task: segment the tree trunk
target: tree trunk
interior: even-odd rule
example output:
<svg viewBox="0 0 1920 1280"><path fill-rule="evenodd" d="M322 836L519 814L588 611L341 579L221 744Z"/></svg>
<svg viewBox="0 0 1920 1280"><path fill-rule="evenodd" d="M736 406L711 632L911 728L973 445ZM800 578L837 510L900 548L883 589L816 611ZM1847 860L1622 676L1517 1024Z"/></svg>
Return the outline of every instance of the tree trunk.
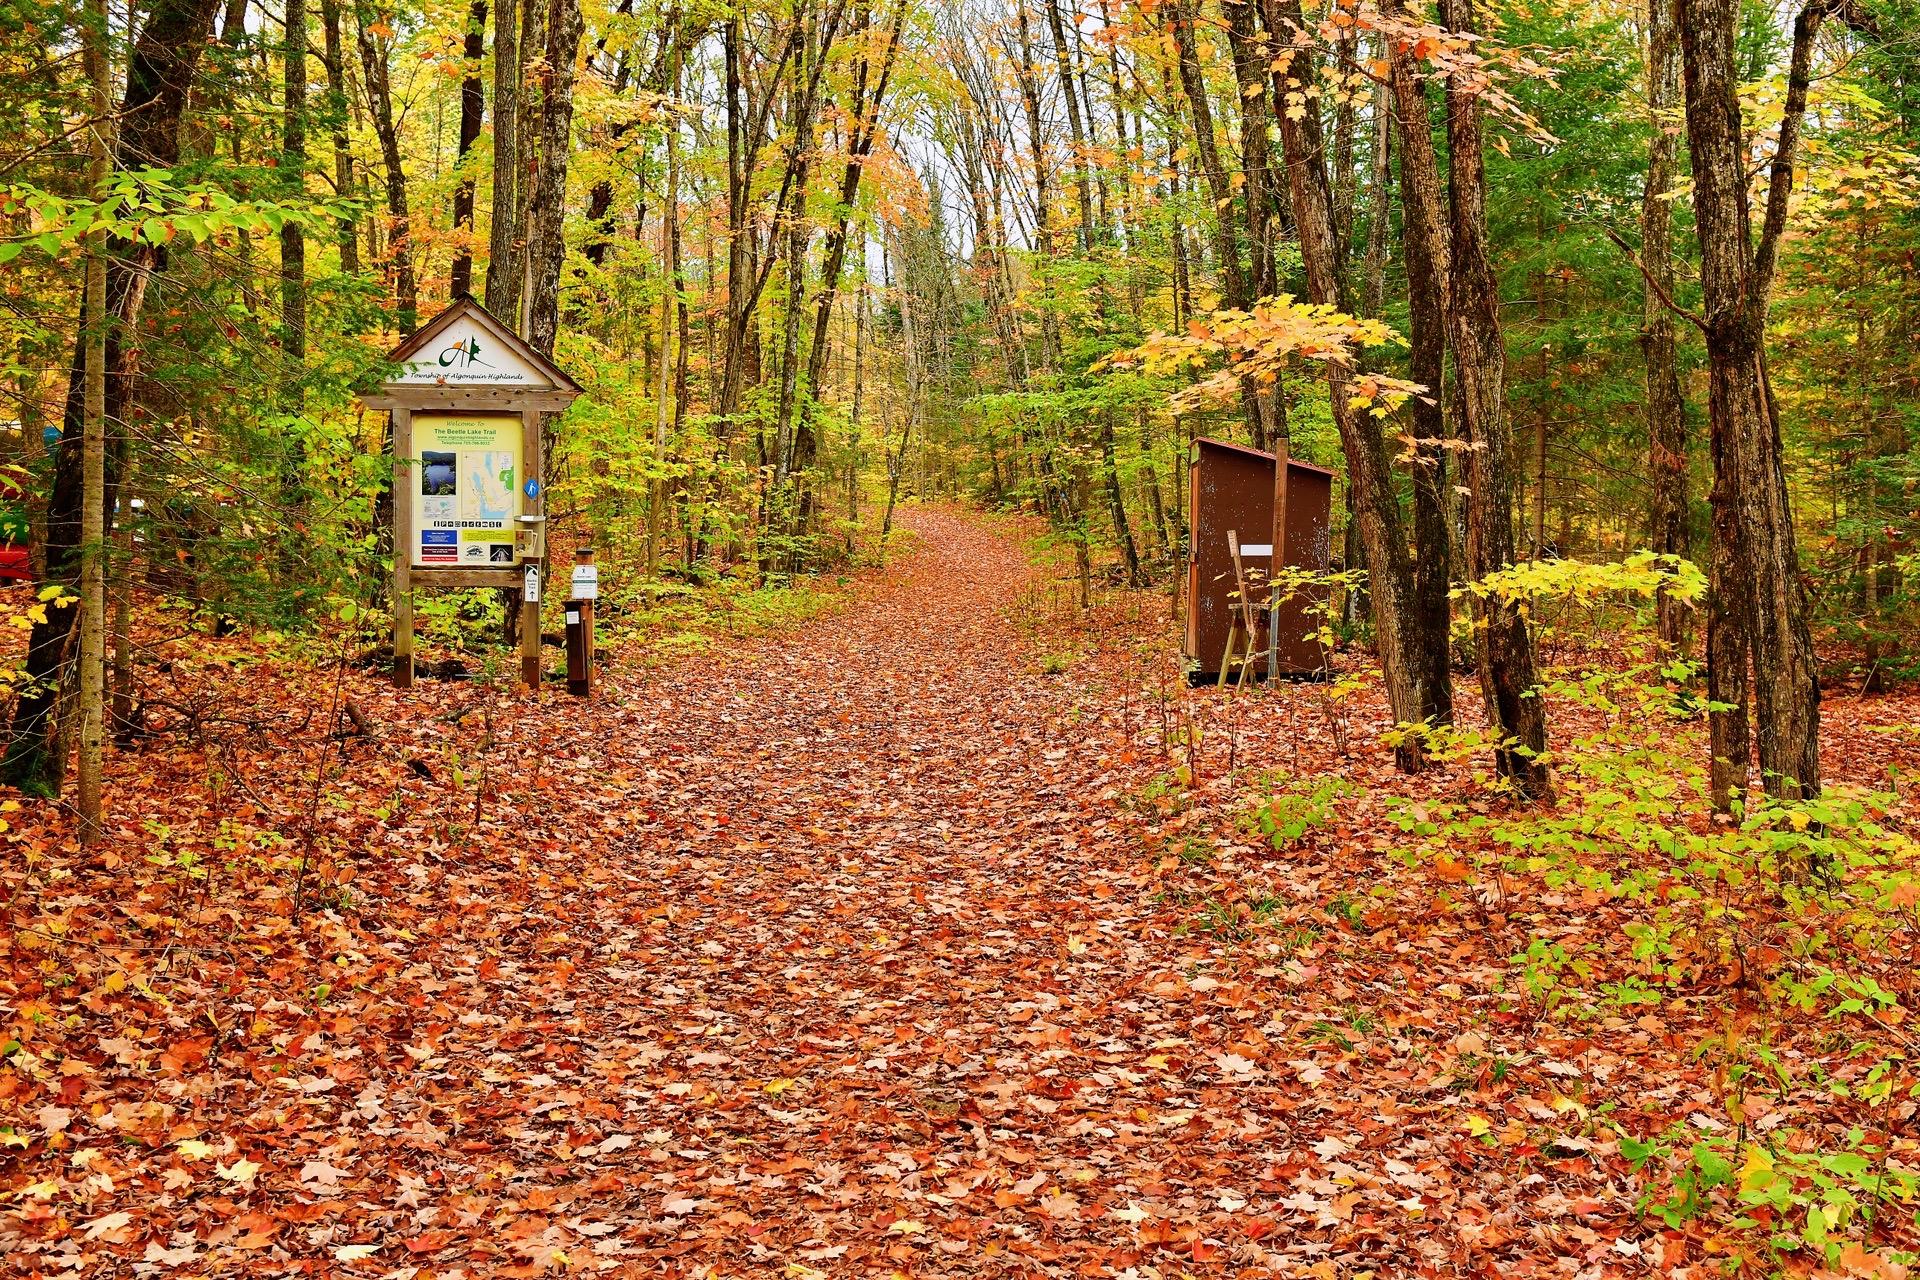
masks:
<svg viewBox="0 0 1920 1280"><path fill-rule="evenodd" d="M1675 321L1661 293L1672 299L1675 279L1672 255L1673 190L1676 178L1678 143L1670 118L1682 99L1679 38L1671 0L1650 0L1647 65L1650 154L1642 214L1643 320L1640 340L1645 364L1647 417L1652 488L1650 520L1653 550L1666 555L1687 556L1687 446L1684 402L1678 369ZM1683 642L1686 607L1663 590L1656 600L1658 639L1669 653L1679 654Z"/></svg>
<svg viewBox="0 0 1920 1280"><path fill-rule="evenodd" d="M349 107L347 95L339 0L322 0L321 9L326 58L328 114L333 131L336 195L350 199L355 193ZM349 275L357 274L360 269L358 231L353 218L343 218L338 221L337 240L341 273Z"/></svg>
<svg viewBox="0 0 1920 1280"><path fill-rule="evenodd" d="M1085 254L1094 244L1091 182L1089 173L1086 129L1071 67L1066 35L1058 0L1045 0L1045 9L1054 46L1058 77L1067 111L1072 149L1080 233L1080 251Z"/></svg>
<svg viewBox="0 0 1920 1280"><path fill-rule="evenodd" d="M1178 69L1194 120L1196 142L1216 212L1211 224L1215 254L1224 279L1223 302L1228 309L1248 309L1257 299L1256 282L1250 280L1242 265L1238 244L1237 214L1232 185L1220 157L1194 30L1199 12L1197 0L1175 0L1166 19L1175 37ZM1256 386L1251 380L1242 379L1240 390L1243 407L1255 449L1267 449L1271 430L1278 425L1278 394Z"/></svg>
<svg viewBox="0 0 1920 1280"><path fill-rule="evenodd" d="M1771 794L1788 798L1819 794L1819 686L1783 461L1780 426L1767 383L1765 333L1771 280L1787 215L1799 129L1805 110L1813 42L1829 0L1814 0L1796 20L1786 97L1760 241L1753 245L1747 202L1746 144L1742 136L1736 49L1737 6L1733 0L1679 0L1688 138L1692 165L1709 376L1710 419L1716 450L1714 491L1716 550L1716 609L1745 622L1752 659L1756 737L1763 784ZM1708 655L1732 664L1735 642L1718 636ZM1725 689L1738 684L1729 669L1717 681Z"/></svg>
<svg viewBox="0 0 1920 1280"><path fill-rule="evenodd" d="M792 464L796 399L798 395L799 350L806 281L806 255L812 232L807 220L807 200L813 139L812 95L796 94L793 98L793 144L798 166L785 216L787 235L787 295L783 303L783 331L776 420L776 438L771 499L775 524L792 531L792 509L786 487ZM807 20L796 65L796 76L803 75L814 52L812 19Z"/></svg>
<svg viewBox="0 0 1920 1280"><path fill-rule="evenodd" d="M1486 254L1485 182L1481 101L1476 90L1458 77L1449 80L1447 95L1451 226L1448 306L1458 400L1469 448L1465 455L1468 496L1467 560L1470 577L1477 580L1514 563L1510 424L1506 414L1504 337L1499 324L1497 283ZM1481 614L1476 659L1490 723L1506 741L1495 750L1496 767L1524 796L1541 797L1547 793L1545 706L1538 693L1531 638L1520 603L1491 596L1477 602ZM1460 33L1474 30L1473 0L1445 0L1447 25Z"/></svg>
<svg viewBox="0 0 1920 1280"><path fill-rule="evenodd" d="M180 122L194 75L221 0L157 0L130 51L113 167L120 170L173 167L180 155ZM24 683L16 705L0 777L32 795L56 796L66 763L53 748L58 735L59 681L78 619L74 609L49 608L46 623L35 623L29 637ZM79 571L84 470L83 448L87 327L82 324L76 340L46 519L45 574L51 583L73 584ZM162 263L158 247L142 242L113 251L106 264L104 296L106 311L104 421L124 423L138 366L138 349L123 346L119 336L136 330L149 279ZM102 510L112 508L116 477L108 474L104 482Z"/></svg>
<svg viewBox="0 0 1920 1280"><path fill-rule="evenodd" d="M304 201L306 165L305 123L308 90L307 63L308 24L306 0L285 0L283 62L283 130L279 167L291 201ZM283 402L290 413L300 411L306 349L307 309L304 230L296 220L287 219L280 228L281 268L281 351L284 364Z"/></svg>
<svg viewBox="0 0 1920 1280"><path fill-rule="evenodd" d="M105 427L107 373L106 238L102 230L86 238L86 314L83 332L86 349L82 470L79 695L78 810L81 845L93 845L102 834L105 640ZM109 125L112 80L107 49L108 15L105 0L88 0L84 36L84 60L91 84L93 121L89 133L91 195L97 202L108 198L111 172Z"/></svg>
<svg viewBox="0 0 1920 1280"><path fill-rule="evenodd" d="M510 327L516 327L522 274L517 257L522 237L517 221L519 172L517 134L521 72L519 43L517 39L518 6L515 0L494 0L494 30L492 199L489 235L489 254L484 306Z"/></svg>
<svg viewBox="0 0 1920 1280"><path fill-rule="evenodd" d="M1398 725L1420 725L1432 714L1433 697L1421 652L1422 636L1404 527L1393 485L1385 443L1374 419L1350 406L1348 370L1329 363L1326 370L1332 414L1340 436L1369 570L1378 649L1391 712ZM1288 87L1289 78L1304 86L1315 82L1306 51L1296 51L1290 62L1274 72L1274 90L1299 239L1311 298L1317 305L1339 305L1341 293L1339 259L1332 220L1332 203L1317 114L1301 89ZM1298 0L1273 0L1267 27L1275 31L1305 26ZM1396 748L1396 760L1404 771L1420 769L1425 757L1418 738L1408 737ZM1296 115L1288 108L1306 103L1310 108Z"/></svg>
<svg viewBox="0 0 1920 1280"><path fill-rule="evenodd" d="M1443 221L1444 203L1432 133L1428 94L1402 53L1390 54L1390 87L1401 109L1400 153L1404 251L1409 301L1409 375L1428 390L1406 406L1415 444L1412 493L1414 540L1420 551L1413 568L1420 640L1419 660L1424 670L1429 713L1435 724L1452 723L1451 652L1451 550L1449 461L1446 418L1441 406L1449 253Z"/></svg>
<svg viewBox="0 0 1920 1280"><path fill-rule="evenodd" d="M839 187L840 218L826 242L807 370L806 388L816 398L826 371L829 324L845 262L851 224L866 163L880 129L880 114L900 46L907 5L903 0L896 7L886 47L870 99L866 93L869 74L869 61L863 56L855 77L848 123L848 156ZM803 470L813 464L818 446L810 412L802 416L795 448L794 468Z"/></svg>
<svg viewBox="0 0 1920 1280"><path fill-rule="evenodd" d="M1240 103L1243 186L1251 258L1250 303L1277 293L1269 199L1274 186L1271 165L1267 101L1268 59L1258 35L1254 0L1221 0Z"/></svg>
<svg viewBox="0 0 1920 1280"><path fill-rule="evenodd" d="M484 110L484 92L481 78L487 10L486 0L471 0L463 47L464 73L461 89L461 112L457 162L460 174L453 198L452 218L456 241L456 251L450 274L450 296L456 298L472 291L472 245L475 211L476 176L469 165L469 154L480 133Z"/></svg>
<svg viewBox="0 0 1920 1280"><path fill-rule="evenodd" d="M356 11L358 42L369 108L385 166L389 225L387 252L390 259L396 306L396 327L402 336L411 334L418 321L417 290L411 254L410 223L404 168L394 116L389 79L390 41L373 33L374 17L367 0L358 0Z"/></svg>
<svg viewBox="0 0 1920 1280"><path fill-rule="evenodd" d="M551 0L547 25L546 53L541 100L538 160L530 222L531 293L527 341L544 356L552 357L557 337L561 275L565 256L565 193L571 143L577 58L584 27L579 0Z"/></svg>
<svg viewBox="0 0 1920 1280"><path fill-rule="evenodd" d="M1116 539L1127 569L1129 585L1137 589L1145 585L1137 549L1126 514L1117 467L1112 411L1109 407L1102 419L1101 438L1102 462L1109 507Z"/></svg>

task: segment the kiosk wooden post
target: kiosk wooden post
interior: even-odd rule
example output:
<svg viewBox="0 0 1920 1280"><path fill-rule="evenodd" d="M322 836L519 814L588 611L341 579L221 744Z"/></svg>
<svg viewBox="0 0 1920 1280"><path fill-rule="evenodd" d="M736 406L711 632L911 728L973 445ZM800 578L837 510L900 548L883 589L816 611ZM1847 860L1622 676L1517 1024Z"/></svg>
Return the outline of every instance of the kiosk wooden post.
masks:
<svg viewBox="0 0 1920 1280"><path fill-rule="evenodd" d="M388 359L402 371L359 399L367 408L391 413L393 443L393 548L394 684L410 688L413 677L413 592L423 587L521 589L522 680L537 690L541 678L540 597L546 589L543 415L562 411L583 392L579 384L464 294L391 353Z"/></svg>
<svg viewBox="0 0 1920 1280"><path fill-rule="evenodd" d="M535 592L527 592L523 574L520 628L522 681L532 689L539 689L541 680L541 600L546 588L541 557L533 557L534 580L539 586ZM528 475L535 478L536 486L530 494L523 491L523 515L538 517L534 525L544 536L545 506L542 416L536 409L522 410L523 455Z"/></svg>

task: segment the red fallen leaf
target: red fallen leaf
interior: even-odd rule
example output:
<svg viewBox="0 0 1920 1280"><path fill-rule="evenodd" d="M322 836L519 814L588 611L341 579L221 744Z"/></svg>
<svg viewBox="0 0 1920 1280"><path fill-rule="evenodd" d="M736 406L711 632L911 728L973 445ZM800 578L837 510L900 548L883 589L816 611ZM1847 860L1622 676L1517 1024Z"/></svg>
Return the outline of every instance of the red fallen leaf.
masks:
<svg viewBox="0 0 1920 1280"><path fill-rule="evenodd" d="M1246 1222L1242 1230L1247 1239L1256 1241L1264 1238L1274 1230L1277 1224L1272 1217L1261 1217L1252 1219Z"/></svg>
<svg viewBox="0 0 1920 1280"><path fill-rule="evenodd" d="M448 1246L455 1238L453 1232L445 1230L429 1232L413 1239L404 1241L406 1250L414 1254L427 1254L436 1252Z"/></svg>
<svg viewBox="0 0 1920 1280"><path fill-rule="evenodd" d="M1195 1262L1208 1262L1216 1258L1221 1253L1221 1246L1216 1243L1196 1238L1192 1243L1192 1256Z"/></svg>

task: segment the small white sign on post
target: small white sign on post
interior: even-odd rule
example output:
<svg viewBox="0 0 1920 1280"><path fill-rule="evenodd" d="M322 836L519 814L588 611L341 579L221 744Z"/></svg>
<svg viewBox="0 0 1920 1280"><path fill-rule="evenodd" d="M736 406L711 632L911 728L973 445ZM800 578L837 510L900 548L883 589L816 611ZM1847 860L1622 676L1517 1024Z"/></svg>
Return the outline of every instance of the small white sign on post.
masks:
<svg viewBox="0 0 1920 1280"><path fill-rule="evenodd" d="M598 566L593 564L578 564L573 567L571 580L572 598L576 600L596 600L598 596Z"/></svg>
<svg viewBox="0 0 1920 1280"><path fill-rule="evenodd" d="M523 595L525 602L536 604L540 602L540 576L538 564L528 564L525 571Z"/></svg>

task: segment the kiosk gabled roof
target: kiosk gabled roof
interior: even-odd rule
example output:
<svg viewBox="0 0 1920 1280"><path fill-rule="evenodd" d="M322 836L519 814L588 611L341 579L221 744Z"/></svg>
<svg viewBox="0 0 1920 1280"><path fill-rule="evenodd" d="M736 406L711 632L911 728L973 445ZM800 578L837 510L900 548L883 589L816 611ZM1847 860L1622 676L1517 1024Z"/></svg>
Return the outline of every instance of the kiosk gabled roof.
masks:
<svg viewBox="0 0 1920 1280"><path fill-rule="evenodd" d="M387 358L391 363L404 365L415 364L415 358L431 349L434 343L463 320L468 320L544 381L544 385L530 381L490 383L479 377L467 376L453 383L446 379L436 380L451 385L486 387L506 385L530 391L555 391L583 395L584 389L563 370L528 344L469 295L462 294L392 351ZM396 380L383 383L383 389L390 391L434 385L417 380Z"/></svg>

